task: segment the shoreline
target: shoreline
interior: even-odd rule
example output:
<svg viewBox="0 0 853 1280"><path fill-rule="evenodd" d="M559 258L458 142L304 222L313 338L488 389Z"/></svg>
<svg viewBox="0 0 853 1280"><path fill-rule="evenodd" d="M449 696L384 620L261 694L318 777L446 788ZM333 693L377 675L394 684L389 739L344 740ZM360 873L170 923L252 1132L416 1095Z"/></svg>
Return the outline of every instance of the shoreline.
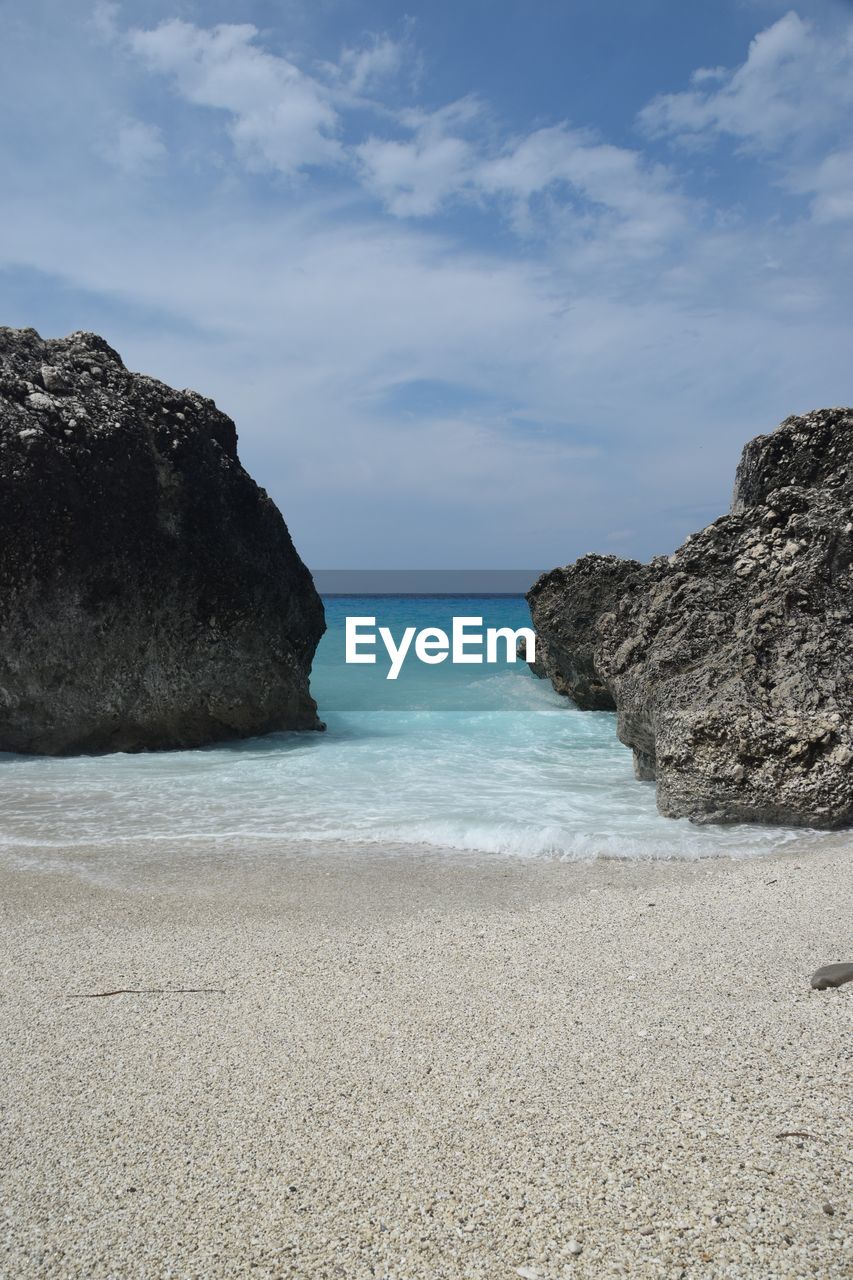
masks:
<svg viewBox="0 0 853 1280"><path fill-rule="evenodd" d="M602 850L585 853L540 850L535 852L379 838L295 838L272 834L246 833L110 836L102 839L67 842L7 838L0 841L0 873L67 877L114 887L130 888L137 880L149 888L151 875L161 886L184 870L188 889L199 889L198 872L216 882L222 873L233 874L242 890L251 879L312 868L347 870L357 875L370 875L376 870L428 873L430 868L505 873L515 870L525 876L576 868L580 874L596 866L707 868L772 860L810 860L853 852L853 828L833 830L779 828L779 844L722 847L705 852L613 853L608 846L612 836L604 835ZM740 826L746 842L753 829L767 834L772 828Z"/></svg>
<svg viewBox="0 0 853 1280"><path fill-rule="evenodd" d="M853 988L811 992L809 976L821 964L850 958L853 896L849 846L829 851L683 861L520 862L495 857L280 861L264 858L153 877L143 858L136 881L108 886L73 874L2 869L3 1172L6 1224L0 1270L22 1278L50 1275L224 1277L385 1277L403 1280L534 1275L542 1276L843 1276L850 1266L851 1101L848 1074ZM141 992L87 999L121 987Z"/></svg>

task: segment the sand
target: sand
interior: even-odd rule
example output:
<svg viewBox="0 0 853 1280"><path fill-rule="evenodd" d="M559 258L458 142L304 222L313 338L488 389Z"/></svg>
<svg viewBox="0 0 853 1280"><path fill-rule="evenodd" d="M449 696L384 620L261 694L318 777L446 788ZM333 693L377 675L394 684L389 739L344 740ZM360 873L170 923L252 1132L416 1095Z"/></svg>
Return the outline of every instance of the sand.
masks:
<svg viewBox="0 0 853 1280"><path fill-rule="evenodd" d="M478 1277L838 1277L851 1275L853 986L811 991L808 978L820 964L853 958L853 848L841 839L837 850L792 858L676 864L523 865L495 860L469 864L430 858L268 862L265 856L167 875L144 868L114 884L97 881L98 854L70 872L2 872L2 1108L0 1274L5 1277L385 1277L396 1280ZM118 988L168 990L78 999Z"/></svg>

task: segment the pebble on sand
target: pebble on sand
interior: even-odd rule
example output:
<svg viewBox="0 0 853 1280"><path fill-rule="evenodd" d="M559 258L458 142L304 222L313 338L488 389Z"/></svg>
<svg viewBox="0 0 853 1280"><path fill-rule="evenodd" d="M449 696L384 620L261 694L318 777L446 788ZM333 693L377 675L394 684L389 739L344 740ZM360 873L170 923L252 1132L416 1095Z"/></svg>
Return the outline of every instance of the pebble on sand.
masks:
<svg viewBox="0 0 853 1280"><path fill-rule="evenodd" d="M849 981L853 981L853 962L843 962L830 964L820 967L811 977L811 987L818 990L823 990L829 988L836 988Z"/></svg>

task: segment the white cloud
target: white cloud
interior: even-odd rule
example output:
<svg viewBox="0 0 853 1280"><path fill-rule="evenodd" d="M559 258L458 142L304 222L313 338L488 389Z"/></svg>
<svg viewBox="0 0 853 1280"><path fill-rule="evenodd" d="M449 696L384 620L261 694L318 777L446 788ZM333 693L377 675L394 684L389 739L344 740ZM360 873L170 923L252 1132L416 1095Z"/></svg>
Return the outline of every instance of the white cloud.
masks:
<svg viewBox="0 0 853 1280"><path fill-rule="evenodd" d="M99 39L109 43L118 35L118 26L119 4L111 0L96 0L92 10L90 22Z"/></svg>
<svg viewBox="0 0 853 1280"><path fill-rule="evenodd" d="M737 232L680 260L691 274L679 291L639 289L637 271L621 272L619 296L605 297L598 276L577 283L573 261L496 258L400 223L380 220L334 226L317 204L292 212L246 210L238 195L185 221L120 203L103 187L32 207L0 195L4 227L3 258L61 277L66 283L125 304L128 318L112 319L108 334L130 365L213 396L237 419L245 462L281 503L304 554L314 563L445 562L476 555L486 564L551 561L600 546L615 525L640 530L630 550L665 550L690 528L686 518L662 514L675 492L694 503L725 498L738 448L747 436L813 401L839 398L849 334L826 268L822 279L805 260L801 269L813 292L811 304L783 308L754 265L771 240ZM386 409L388 393L422 379L439 379L480 395L471 409L413 415ZM772 241L786 285L806 242L779 234ZM166 318L149 332L133 321L134 309L155 309Z"/></svg>
<svg viewBox="0 0 853 1280"><path fill-rule="evenodd" d="M677 191L672 177L662 166L649 164L639 153L598 141L591 133L558 126L537 131L507 146L498 157L480 162L475 181L483 192L509 195L525 201L536 194L563 184L569 188L573 198L615 215L618 227L610 226L610 233L646 246L667 241L685 229L689 204Z"/></svg>
<svg viewBox="0 0 853 1280"><path fill-rule="evenodd" d="M304 167L335 164L343 157L340 144L335 136L339 118L322 83L301 71L291 60L265 52L254 44L259 32L250 24L221 24L208 31L176 18L150 30L135 29L128 34L129 45L151 70L172 76L179 93L192 104L224 110L230 115L229 131L238 150L251 166L293 174Z"/></svg>
<svg viewBox="0 0 853 1280"><path fill-rule="evenodd" d="M395 217L431 217L452 200L510 199L516 226L527 226L530 198L545 191L569 187L568 204L586 203L615 216L614 236L645 246L677 231L684 221L686 204L661 166L649 166L638 153L601 142L589 134L563 125L538 130L495 149L485 107L473 94L432 111L414 108L393 111L375 103L384 131L355 142L347 152L336 136L347 105L371 105L358 96L401 68L404 46L383 35L365 47L344 50L338 65L325 64L326 81L305 74L288 59L269 54L257 46L258 32L251 25L221 25L208 31L176 19L148 31L134 30L128 37L131 48L152 70L171 76L183 98L196 105L221 109L229 113L231 137L246 160L290 173L306 165L338 164L348 158L361 182ZM340 84L356 97L341 96Z"/></svg>
<svg viewBox="0 0 853 1280"><path fill-rule="evenodd" d="M410 144L372 137L357 147L357 154L363 166L368 187L381 199L392 214L403 217L411 216L422 217L434 214L448 197L462 193L468 184L473 148L462 139L450 137L422 137Z"/></svg>
<svg viewBox="0 0 853 1280"><path fill-rule="evenodd" d="M106 160L115 165L124 175L142 177L149 176L157 171L166 154L161 131L158 127L137 119L125 118L118 123L110 137L104 141L101 147L101 153Z"/></svg>
<svg viewBox="0 0 853 1280"><path fill-rule="evenodd" d="M92 49L60 9L53 53L40 49L39 82L0 45L0 68L30 133L1 129L0 266L14 267L7 280L38 273L39 286L11 322L42 324L47 333L83 326L102 329L131 366L212 395L237 420L244 462L280 503L302 552L312 564L552 563L623 537L626 553L661 552L724 505L742 440L791 412L849 397L849 241L839 220L849 208L847 143L822 124L798 159L798 178L823 222L818 237L786 190L770 190L772 218L725 217L732 188L707 186L721 201L711 218L684 193L691 175L677 151L670 170L654 162L654 148L632 150L563 123L508 137L487 105L471 97L436 111L400 109L396 80L362 133L367 93L378 93L380 67L343 56L337 70L310 75L246 25L210 29L173 21L131 37ZM156 86L142 66L171 79L190 111L160 94L157 118L175 156L209 145L209 125L219 111L245 163L287 173L314 163L334 166L321 187L243 181L236 167L209 200L209 177L187 163L156 172L158 134L135 114ZM120 170L93 159L91 120L121 122L125 170L155 164L146 200ZM418 408L411 387L431 381L462 391L440 408ZM712 71L696 78L689 93L714 100L733 83L734 71ZM493 231L506 215L539 229L523 246ZM478 220L424 221L453 201L477 203ZM763 167L745 159L750 178L760 183ZM742 143L709 123L701 132Z"/></svg>
<svg viewBox="0 0 853 1280"><path fill-rule="evenodd" d="M696 71L691 91L659 96L640 113L640 124L651 138L665 137L687 146L729 136L735 139L741 154L758 156L774 165L778 183L793 192L813 196L811 210L816 223L839 221L853 217L853 166L849 147L838 147L839 131L849 136L848 123L853 106L853 23L836 33L820 31L791 11L753 39L745 62L733 70Z"/></svg>
<svg viewBox="0 0 853 1280"><path fill-rule="evenodd" d="M609 239L647 248L679 234L687 224L690 204L678 191L672 175L661 165L648 163L638 152L603 143L590 132L557 125L509 141L496 152L486 137L471 136L485 111L475 99L465 99L433 113L407 112L400 119L415 135L405 142L374 137L356 147L366 185L382 200L389 212L400 217L428 217L451 201L509 200L515 227L525 232L531 231L530 203L533 197L547 192L570 213L576 230L600 232L602 215L609 216Z"/></svg>
<svg viewBox="0 0 853 1280"><path fill-rule="evenodd" d="M823 223L853 219L853 148L835 152L823 159L811 174L803 180L804 189L813 193L812 212L816 222Z"/></svg>
<svg viewBox="0 0 853 1280"><path fill-rule="evenodd" d="M387 36L373 38L372 43L360 48L345 49L340 58L340 69L344 74L349 86L355 93L360 94L369 89L373 89L383 80L393 76L400 70L403 59L403 45Z"/></svg>
<svg viewBox="0 0 853 1280"><path fill-rule="evenodd" d="M391 213L400 217L433 215L448 198L461 196L471 191L473 174L477 161L477 150L473 143L461 135L462 130L476 121L483 110L475 97L467 97L433 112L410 110L400 113L399 123L412 136L406 141L371 137L354 148L365 184L383 202Z"/></svg>
<svg viewBox="0 0 853 1280"><path fill-rule="evenodd" d="M430 218L451 201L508 201L516 228L531 230L530 200L547 191L574 214L574 228L598 227L602 212L609 215L611 240L642 249L679 232L686 222L687 204L663 166L650 164L637 152L607 144L588 132L559 125L494 145L494 125L483 103L473 94L432 111L415 108L391 110L381 103L372 103L384 129L345 148L336 136L348 106L372 106L361 94L401 68L403 44L381 35L362 48L345 49L338 64L323 64L325 80L304 73L293 62L258 48L258 31L250 25L220 25L208 31L176 18L151 30L131 31L128 44L150 69L172 77L180 94L192 104L227 111L232 140L247 162L291 173L307 165L339 165L346 160L357 179L396 217Z"/></svg>
<svg viewBox="0 0 853 1280"><path fill-rule="evenodd" d="M752 40L745 62L734 69L701 70L694 73L691 91L657 96L640 114L640 123L651 137L669 137L686 144L710 136L729 135L746 150L774 155L794 145L807 144L836 129L845 112L853 103L853 26L838 35L819 31L792 10Z"/></svg>

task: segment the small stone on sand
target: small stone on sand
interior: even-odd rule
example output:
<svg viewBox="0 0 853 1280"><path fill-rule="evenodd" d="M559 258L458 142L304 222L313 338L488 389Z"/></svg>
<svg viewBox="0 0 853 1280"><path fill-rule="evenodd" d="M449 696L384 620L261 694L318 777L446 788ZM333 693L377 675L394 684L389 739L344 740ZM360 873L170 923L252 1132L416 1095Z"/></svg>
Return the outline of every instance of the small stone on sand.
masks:
<svg viewBox="0 0 853 1280"><path fill-rule="evenodd" d="M853 981L853 962L843 962L830 964L820 967L811 977L811 987L818 990L823 990L829 988L836 988L849 981Z"/></svg>

